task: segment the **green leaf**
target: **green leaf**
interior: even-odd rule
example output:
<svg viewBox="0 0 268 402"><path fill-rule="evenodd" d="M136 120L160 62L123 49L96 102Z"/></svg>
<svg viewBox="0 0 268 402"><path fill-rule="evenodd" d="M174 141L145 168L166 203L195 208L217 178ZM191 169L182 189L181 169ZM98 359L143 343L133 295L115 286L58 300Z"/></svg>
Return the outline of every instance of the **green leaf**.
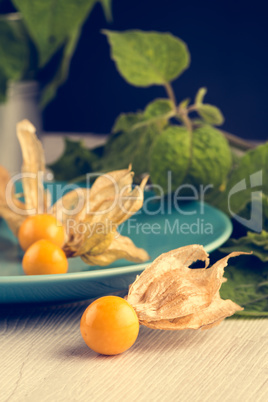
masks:
<svg viewBox="0 0 268 402"><path fill-rule="evenodd" d="M84 146L82 141L74 141L68 138L65 138L65 149L63 154L57 161L47 167L49 167L53 171L55 180L62 180L67 181L86 174L93 170L93 166L97 159L93 152L88 149Z"/></svg>
<svg viewBox="0 0 268 402"><path fill-rule="evenodd" d="M267 196L268 194L268 182L265 178L268 171L268 143L257 147L254 149L247 152L240 160L238 166L231 174L226 186L225 190L219 198L216 205L221 209L227 213L230 213L229 209L228 200L233 214L238 214L245 209L252 199L252 192L260 190ZM250 176L256 172L261 172L263 178L261 187L259 186L251 188L250 183ZM235 192L234 194L230 194L238 183L245 183L246 188Z"/></svg>
<svg viewBox="0 0 268 402"><path fill-rule="evenodd" d="M153 182L163 187L167 192L167 174L169 170L172 174L172 191L174 191L183 184L189 184L197 186L213 185L218 188L224 181L231 167L231 152L228 144L224 136L216 129L208 125L205 125L196 129L190 134L185 127L179 126L170 126L156 139L152 147L150 155L150 174Z"/></svg>
<svg viewBox="0 0 268 402"><path fill-rule="evenodd" d="M268 196L266 194L262 194L262 203L264 218L266 218L268 221ZM268 225L267 226L268 228Z"/></svg>
<svg viewBox="0 0 268 402"><path fill-rule="evenodd" d="M112 129L112 133L125 132L131 131L133 128L133 126L140 122L144 122L144 117L142 112L137 112L139 113L124 113L120 114L116 120Z"/></svg>
<svg viewBox="0 0 268 402"><path fill-rule="evenodd" d="M138 86L145 87L153 85L163 85L177 78L184 70L188 68L190 61L190 56L186 44L181 40L168 33L148 32L133 30L122 32L115 32L104 30L105 33L111 46L111 57L114 60L119 71L126 81L133 85Z"/></svg>
<svg viewBox="0 0 268 402"><path fill-rule="evenodd" d="M187 98L185 99L179 103L178 108L179 109L186 109L190 103L191 99L189 98Z"/></svg>
<svg viewBox="0 0 268 402"><path fill-rule="evenodd" d="M150 125L148 126L128 131L124 131L117 135L111 136L105 147L104 154L99 164L98 168L105 171L124 168L131 163L136 176L138 176L149 171L149 159L148 155L151 147L155 139L160 133L159 127L156 125Z"/></svg>
<svg viewBox="0 0 268 402"><path fill-rule="evenodd" d="M109 22L111 22L113 20L112 15L112 0L99 0L102 6L105 16L106 20Z"/></svg>
<svg viewBox="0 0 268 402"><path fill-rule="evenodd" d="M17 80L21 79L28 65L29 61L29 54L27 44L27 40L24 35L19 26L22 23L18 20L10 20L2 18L0 20L0 35L1 39L0 44L0 72L1 76L0 80L4 82L9 79L13 80Z"/></svg>
<svg viewBox="0 0 268 402"><path fill-rule="evenodd" d="M168 171L171 171L173 179L172 184L172 190L175 191L179 185L183 184L185 180L191 158L191 136L185 127L179 126L171 126L164 130L161 134L155 141L151 149L150 156L150 176L154 184L160 185L166 193L168 191L167 182L167 177Z"/></svg>
<svg viewBox="0 0 268 402"><path fill-rule="evenodd" d="M176 115L176 110L172 101L168 99L156 99L156 100L148 104L144 111L143 115L140 121L135 124L132 128L133 129L149 126L154 124L158 126L162 130L167 124L170 118Z"/></svg>
<svg viewBox="0 0 268 402"><path fill-rule="evenodd" d="M76 46L80 36L80 29L76 29L73 33L71 33L64 47L63 52L62 58L60 62L59 66L53 78L46 87L42 90L41 105L43 108L55 97L58 87L62 85L66 80L68 76L71 62Z"/></svg>
<svg viewBox="0 0 268 402"><path fill-rule="evenodd" d="M239 250L239 251L250 252L252 251L254 255L264 262L268 262L268 232L262 231L261 233L247 232L247 236L236 239L230 239L223 248L219 249L224 253L228 253Z"/></svg>
<svg viewBox="0 0 268 402"><path fill-rule="evenodd" d="M173 117L175 115L175 111L174 106L171 100L165 98L163 99L157 99L148 104L143 112L132 113L122 114L117 118L112 130L113 134L122 131L126 132L136 130L136 129L156 124L161 128L167 124L169 118Z"/></svg>
<svg viewBox="0 0 268 402"><path fill-rule="evenodd" d="M204 121L209 124L218 126L223 124L224 120L224 118L220 110L220 109L215 106L208 104L200 104L198 107L197 112Z"/></svg>
<svg viewBox="0 0 268 402"><path fill-rule="evenodd" d="M268 315L268 283L265 277L263 269L264 264L257 261L255 257L240 257L238 265L231 265L226 269L225 276L227 278L227 282L223 283L220 292L222 299L229 299L244 307L244 311L238 314L244 317L260 317Z"/></svg>
<svg viewBox="0 0 268 402"><path fill-rule="evenodd" d="M144 111L144 117L149 119L158 117L163 118L164 116L168 116L174 111L174 107L173 102L169 99L156 99L147 105Z"/></svg>
<svg viewBox="0 0 268 402"><path fill-rule="evenodd" d="M40 62L40 66L44 66L52 56L65 42L74 31L80 28L94 6L98 0L27 0L12 0L17 9L22 13L24 21L31 37L36 45L39 53Z"/></svg>
<svg viewBox="0 0 268 402"><path fill-rule="evenodd" d="M203 87L199 89L196 95L195 100L195 104L197 105L201 105L203 102L203 100L207 92L207 88Z"/></svg>
<svg viewBox="0 0 268 402"><path fill-rule="evenodd" d="M143 112L121 114L116 120L112 130L113 134L120 133L111 136L105 148L104 153L100 162L98 168L105 171L123 168L131 162L136 175L138 176L149 171L149 159L148 154L155 139L160 133L163 127L167 124L170 117L175 114L173 103L168 99L158 99L148 104Z"/></svg>

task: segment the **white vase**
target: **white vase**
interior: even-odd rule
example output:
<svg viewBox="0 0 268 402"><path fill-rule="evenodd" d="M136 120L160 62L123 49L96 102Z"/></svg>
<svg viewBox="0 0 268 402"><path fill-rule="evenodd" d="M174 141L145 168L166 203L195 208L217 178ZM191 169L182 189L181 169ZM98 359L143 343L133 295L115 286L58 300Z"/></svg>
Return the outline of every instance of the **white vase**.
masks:
<svg viewBox="0 0 268 402"><path fill-rule="evenodd" d="M16 134L16 123L24 119L29 119L33 124L36 127L38 136L40 137L42 128L41 119L41 112L38 105L39 97L39 84L35 81L22 81L20 82L11 82L8 87L7 94L7 99L6 103L0 105L0 165L3 165L12 174L19 172L22 164L22 158L19 143Z"/></svg>

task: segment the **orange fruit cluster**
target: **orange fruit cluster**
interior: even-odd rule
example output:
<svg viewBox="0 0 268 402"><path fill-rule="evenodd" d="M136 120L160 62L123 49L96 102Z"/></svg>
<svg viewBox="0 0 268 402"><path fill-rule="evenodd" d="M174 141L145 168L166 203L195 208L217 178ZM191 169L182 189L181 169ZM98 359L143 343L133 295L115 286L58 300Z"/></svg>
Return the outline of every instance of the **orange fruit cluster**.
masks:
<svg viewBox="0 0 268 402"><path fill-rule="evenodd" d="M21 225L18 234L18 238L20 246L25 252L22 263L25 274L30 275L57 274L66 273L68 269L68 261L62 249L65 239L65 234L63 226L53 216L46 214L41 214L28 217Z"/></svg>

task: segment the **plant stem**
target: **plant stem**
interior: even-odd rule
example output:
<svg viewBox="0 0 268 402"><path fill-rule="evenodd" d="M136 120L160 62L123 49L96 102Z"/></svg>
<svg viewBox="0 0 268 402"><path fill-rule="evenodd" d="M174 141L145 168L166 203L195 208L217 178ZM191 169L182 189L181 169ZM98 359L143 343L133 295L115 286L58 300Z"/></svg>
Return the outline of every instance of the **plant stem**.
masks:
<svg viewBox="0 0 268 402"><path fill-rule="evenodd" d="M168 96L174 105L174 108L176 108L176 103L177 105L175 94L172 87L168 81L167 83L164 84L166 85L164 85Z"/></svg>
<svg viewBox="0 0 268 402"><path fill-rule="evenodd" d="M192 132L192 123L188 115L187 110L186 111L186 112L181 111L180 115L179 115L181 118L184 124L189 132Z"/></svg>
<svg viewBox="0 0 268 402"><path fill-rule="evenodd" d="M235 135L222 130L220 130L224 136L225 136L229 143L231 145L243 151L248 151L246 150L254 149L256 145L239 137Z"/></svg>
<svg viewBox="0 0 268 402"><path fill-rule="evenodd" d="M193 112L191 111L196 111L197 110L197 106L194 104L188 107L188 113Z"/></svg>

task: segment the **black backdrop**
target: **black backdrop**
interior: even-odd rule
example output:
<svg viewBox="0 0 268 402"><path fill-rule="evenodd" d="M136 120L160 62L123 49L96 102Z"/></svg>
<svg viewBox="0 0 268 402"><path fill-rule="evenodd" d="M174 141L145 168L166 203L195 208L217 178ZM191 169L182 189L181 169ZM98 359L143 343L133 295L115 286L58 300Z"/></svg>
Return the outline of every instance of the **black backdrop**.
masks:
<svg viewBox="0 0 268 402"><path fill-rule="evenodd" d="M109 25L105 20L100 5L97 6L84 26L81 38L72 62L68 81L61 87L56 98L48 105L43 114L44 126L47 131L59 131L108 133L117 115L121 112L135 111L145 106L148 102L156 97L166 96L164 90L158 86L145 89L133 87L126 83L116 71L114 63L110 59L106 37L99 32L104 28L115 30L134 29L168 31L181 38L188 44L192 60L190 68L174 83L177 98L193 97L199 87L204 86L208 88L207 102L215 104L221 108L226 118L224 129L242 137L263 140L267 139L267 65L267 14L265 8L265 1L256 0L252 2L232 0L192 1L162 0L113 0L113 22Z"/></svg>

